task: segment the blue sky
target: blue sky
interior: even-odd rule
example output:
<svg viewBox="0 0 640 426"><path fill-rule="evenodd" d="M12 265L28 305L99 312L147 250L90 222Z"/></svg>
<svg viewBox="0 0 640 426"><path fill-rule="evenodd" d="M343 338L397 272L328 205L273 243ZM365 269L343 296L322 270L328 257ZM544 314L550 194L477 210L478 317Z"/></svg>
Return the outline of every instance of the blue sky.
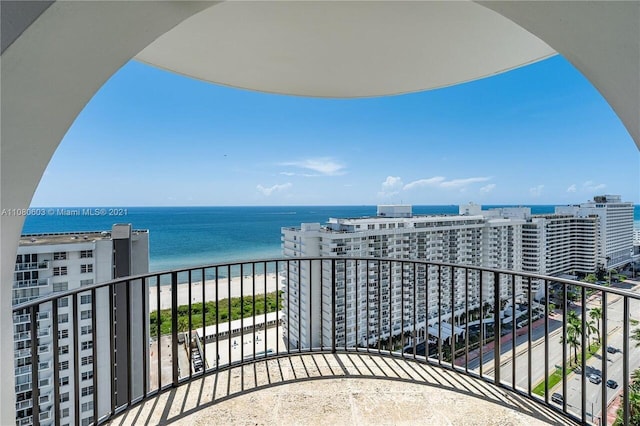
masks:
<svg viewBox="0 0 640 426"><path fill-rule="evenodd" d="M305 98L261 93L213 85L131 61L115 74L86 106L64 138L49 165L32 201L33 206L353 205L404 202L418 205L475 203L486 204L563 204L586 201L596 194L622 194L624 201L640 202L640 156L637 147L616 115L590 83L562 57L556 57L509 72L456 86L414 94L351 100Z"/></svg>

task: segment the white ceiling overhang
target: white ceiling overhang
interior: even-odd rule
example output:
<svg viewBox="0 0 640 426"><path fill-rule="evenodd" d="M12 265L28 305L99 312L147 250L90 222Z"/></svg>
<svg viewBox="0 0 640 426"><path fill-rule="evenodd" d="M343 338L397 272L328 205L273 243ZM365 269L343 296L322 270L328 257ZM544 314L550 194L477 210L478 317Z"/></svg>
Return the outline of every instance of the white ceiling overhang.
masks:
<svg viewBox="0 0 640 426"><path fill-rule="evenodd" d="M164 69L214 83L267 92L316 97L332 97L341 98L389 95L444 87L488 76L543 59L555 54L552 48L516 24L489 9L469 1L363 2L275 2L226 2L215 5L189 18L160 37L137 55L137 59Z"/></svg>

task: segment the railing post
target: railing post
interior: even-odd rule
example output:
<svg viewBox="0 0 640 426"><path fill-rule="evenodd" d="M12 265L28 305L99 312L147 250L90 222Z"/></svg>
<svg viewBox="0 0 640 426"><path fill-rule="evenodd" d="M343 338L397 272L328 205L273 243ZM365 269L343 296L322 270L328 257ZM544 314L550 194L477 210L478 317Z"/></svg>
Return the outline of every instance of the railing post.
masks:
<svg viewBox="0 0 640 426"><path fill-rule="evenodd" d="M608 376L607 367L608 347L607 326L607 293L603 291L601 298L601 311L602 331L598 331L601 333L601 353L603 354L602 359L602 377L605 384ZM601 397L602 401L601 414L601 418L606 418L607 409L608 407L606 394L607 392L607 386L602 386L602 393Z"/></svg>
<svg viewBox="0 0 640 426"><path fill-rule="evenodd" d="M332 262L332 274L331 278L332 282L332 353L336 353L336 277L335 258Z"/></svg>
<svg viewBox="0 0 640 426"><path fill-rule="evenodd" d="M499 386L500 382L500 365L501 343L501 325L500 310L501 306L500 293L500 277L498 272L494 272L494 348L494 383Z"/></svg>
<svg viewBox="0 0 640 426"><path fill-rule="evenodd" d="M172 383L174 387L178 385L179 378L178 347L178 279L177 272L171 272L171 307L172 337L171 350L172 348Z"/></svg>
<svg viewBox="0 0 640 426"><path fill-rule="evenodd" d="M630 375L629 360L630 362L629 341L630 337L629 322L629 299L627 296L623 296L623 414L624 425L630 425L630 399L629 401L630 386L629 379Z"/></svg>
<svg viewBox="0 0 640 426"><path fill-rule="evenodd" d="M37 426L40 424L39 417L39 387L38 372L39 368L38 347L38 338L37 315L39 308L38 304L31 308L30 316L31 348L31 379L32 414L33 424ZM59 365L56 365L52 367L57 370ZM59 336L53 336L54 340ZM78 338L74 335L74 341Z"/></svg>

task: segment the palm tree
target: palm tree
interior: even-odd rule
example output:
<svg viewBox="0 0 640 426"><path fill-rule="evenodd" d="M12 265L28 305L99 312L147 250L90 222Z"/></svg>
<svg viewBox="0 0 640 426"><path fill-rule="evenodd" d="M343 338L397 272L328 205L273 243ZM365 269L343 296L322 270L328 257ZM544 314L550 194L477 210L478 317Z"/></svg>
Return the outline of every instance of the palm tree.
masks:
<svg viewBox="0 0 640 426"><path fill-rule="evenodd" d="M599 307L595 307L590 310L589 315L591 319L597 321L597 327L598 341L600 341L600 320L602 317L602 309Z"/></svg>
<svg viewBox="0 0 640 426"><path fill-rule="evenodd" d="M569 322L567 324L567 334L561 338L561 343L567 343L571 349L573 347L574 355L574 364L578 365L577 348L581 345L580 342L581 331L580 327L573 323Z"/></svg>
<svg viewBox="0 0 640 426"><path fill-rule="evenodd" d="M592 334L597 333L599 338L599 332L598 328L594 325L594 321L589 321L591 322L586 323L585 331L587 335L587 340L589 348L591 345L590 338Z"/></svg>

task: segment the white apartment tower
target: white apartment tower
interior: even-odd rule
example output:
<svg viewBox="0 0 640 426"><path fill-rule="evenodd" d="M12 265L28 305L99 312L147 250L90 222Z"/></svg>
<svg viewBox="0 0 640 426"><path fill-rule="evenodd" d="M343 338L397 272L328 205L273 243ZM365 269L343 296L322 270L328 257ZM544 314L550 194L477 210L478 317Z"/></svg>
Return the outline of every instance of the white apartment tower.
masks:
<svg viewBox="0 0 640 426"><path fill-rule="evenodd" d="M484 210L477 204L460 205L459 215L413 216L408 205L378 206L377 217L330 219L324 227L317 223L282 229L282 253L288 257L368 257L390 259L414 259L525 272L554 276L570 273L592 273L602 266L615 267L630 263L633 246L633 203L621 202L620 196L595 196L593 202L572 206L556 207L555 214L531 215L531 208L513 207ZM317 263L300 263L300 270L293 264L287 276L291 291L285 298L285 331L292 347L328 345L332 331L332 299L335 295L336 338L339 345L363 345L413 329L415 308L416 323L426 329L439 320L447 321L463 312L465 307L465 271L461 268L416 266L416 277L399 263L354 262L337 262L335 267L329 262ZM530 291L537 300L544 290L541 282L516 277L513 283L508 275L500 275L500 303ZM480 305L480 282L482 282L482 303L493 303L493 273L485 273L481 280L477 273L469 272L469 310ZM310 301L323 299L322 310ZM442 307L440 317L436 317L440 299ZM335 290L330 280L335 275ZM416 291L415 307L411 296Z"/></svg>
<svg viewBox="0 0 640 426"><path fill-rule="evenodd" d="M594 197L593 201L576 205L556 207L556 214L570 214L577 217L585 217L594 216L598 217L597 265L607 269L619 267L630 262L633 252L633 227L634 205L630 202L622 202L620 195L602 195Z"/></svg>
<svg viewBox="0 0 640 426"><path fill-rule="evenodd" d="M331 298L334 294L330 277L335 273L336 281L336 338L339 345L373 344L380 338L398 335L413 328L414 320L413 292L416 292L415 321L425 329L440 319L445 320L464 312L465 270L458 269L417 266L415 283L406 277L414 273L409 264L376 262L338 263L334 272L330 263L324 261L322 274L318 262L313 264L310 272L308 263L303 262L299 272L294 265L288 276L292 297L285 295L286 331L291 346L304 345L320 346L321 338L328 344L331 334ZM323 228L318 224L302 224L301 228L282 228L282 243L284 255L288 257L330 256L387 258L402 260L416 259L475 266L489 265L496 268L520 270L521 252L517 243L524 220L505 220L496 213L491 219L484 218L473 206L463 214L456 216L412 216L410 206L379 206L377 217L339 219L331 218ZM469 272L469 300L471 309L480 305L480 274ZM493 303L493 274L487 274L483 280L483 303ZM511 296L512 289L507 279L501 286L501 300ZM310 311L310 300L319 300L324 299L322 316L318 304L313 304L315 311ZM440 301L443 307L441 317L437 316ZM516 293L522 293L520 281L516 285ZM438 287L439 282L454 284L446 286ZM355 319L360 325L356 335ZM308 318L317 319L315 325ZM452 289L454 298L452 307Z"/></svg>
<svg viewBox="0 0 640 426"><path fill-rule="evenodd" d="M33 421L32 363L37 363L39 375L38 397L40 425L53 425L57 415L60 425L73 425L79 418L79 424L87 425L93 422L94 394L97 385L98 407L111 407L110 355L108 350L93 351L95 346L108 349L110 336L108 332L109 309L106 297L101 297L97 289L96 312L92 311L91 292L80 293L77 299L77 330L74 326L72 299L68 297L60 300L58 304L58 336L52 336L52 303L43 304L37 315L38 339L38 360L31 360L31 344L30 315L25 311L14 314L15 385L17 398L16 408L17 426L30 425ZM18 249L13 286L13 305L48 295L110 280L114 275L114 235L129 236L131 251L131 274L141 274L149 271L149 246L148 231L131 231L130 225L114 225L113 231L22 235ZM53 387L55 376L60 384L60 405L55 407ZM54 338L58 339L59 365L54 365L53 345ZM75 394L74 379L79 376L79 393ZM75 400L79 400L80 413L75 412ZM98 326L97 331L92 328L94 316ZM134 304L142 304L140 298L132 300ZM78 354L77 366L74 361L73 354ZM94 378L94 363L99 377ZM129 324L134 330L136 324Z"/></svg>

